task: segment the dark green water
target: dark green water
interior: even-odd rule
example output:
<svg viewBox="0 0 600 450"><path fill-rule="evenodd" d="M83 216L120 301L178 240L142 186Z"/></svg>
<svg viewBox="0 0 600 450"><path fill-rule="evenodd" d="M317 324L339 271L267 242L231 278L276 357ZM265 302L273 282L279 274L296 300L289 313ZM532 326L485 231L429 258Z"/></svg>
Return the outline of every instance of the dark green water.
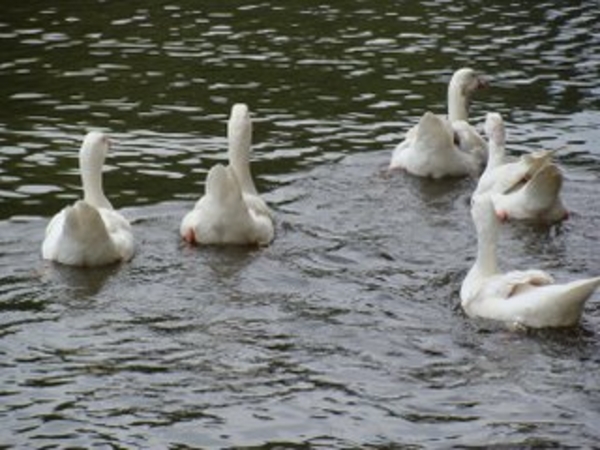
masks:
<svg viewBox="0 0 600 450"><path fill-rule="evenodd" d="M503 268L543 267L562 280L599 274L600 186L600 11L595 1L534 3L524 12L522 3L415 1L380 2L355 0L344 2L69 2L61 7L37 1L5 5L0 20L0 442L1 448L484 448L505 444L510 448L593 448L600 440L600 295L589 301L580 326L569 330L525 333L467 319L458 307L458 290L476 249L467 205L475 180L433 182L384 173L395 144L426 109L444 112L446 84L454 69L470 65L489 75L491 87L472 104L473 122L479 125L488 110L503 113L513 155L541 148L562 148L556 156L565 174L563 197L573 216L564 226L550 228L512 225L503 230L501 252ZM232 103L247 102L254 118L254 173L258 187L277 215L277 239L263 250L186 248L178 238L179 221L202 192L207 169L226 158L225 123ZM77 153L83 135L91 128L102 128L115 139L104 180L108 198L133 221L138 250L131 264L89 271L57 267L41 260L40 248L48 218L80 195Z"/></svg>

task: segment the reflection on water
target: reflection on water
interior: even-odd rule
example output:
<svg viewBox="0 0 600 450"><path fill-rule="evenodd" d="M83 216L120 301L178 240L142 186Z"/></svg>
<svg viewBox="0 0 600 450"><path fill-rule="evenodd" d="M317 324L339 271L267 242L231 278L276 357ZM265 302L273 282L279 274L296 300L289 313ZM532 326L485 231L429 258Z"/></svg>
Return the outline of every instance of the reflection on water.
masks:
<svg viewBox="0 0 600 450"><path fill-rule="evenodd" d="M82 269L54 263L46 263L47 276L55 282L68 286L72 292L72 296L79 302L83 298L91 297L100 292L104 285L110 277L115 275L119 269L119 265L111 265L106 267Z"/></svg>
<svg viewBox="0 0 600 450"><path fill-rule="evenodd" d="M101 444L118 447L220 448L224 447L381 448L403 445L425 448L512 446L592 447L597 444L600 310L597 297L587 305L581 327L565 331L512 332L497 324L467 320L458 306L458 287L472 260L475 242L467 208L474 180L429 181L385 172L393 146L426 109L444 112L446 84L453 69L475 65L492 79L491 88L474 100L472 114L478 126L487 111L502 112L507 122L510 152L517 154L539 148L561 148L557 157L565 172L564 198L573 215L568 222L552 229L517 225L502 230L501 260L504 268L546 268L560 280L598 274L599 184L599 34L592 32L600 17L595 1L529 4L526 15L519 3L373 2L354 0L343 5L319 2L111 3L91 1L52 6L39 1L5 5L0 25L0 326L1 442L8 448L63 446L90 448ZM207 169L226 158L225 119L233 102L248 102L255 122L253 170L258 187L277 214L277 239L266 249L197 249L179 242L178 223L202 192ZM45 224L54 213L80 196L77 150L88 128L107 130L115 141L103 179L108 197L133 221L138 251L131 264L83 271L46 263L39 256Z"/></svg>

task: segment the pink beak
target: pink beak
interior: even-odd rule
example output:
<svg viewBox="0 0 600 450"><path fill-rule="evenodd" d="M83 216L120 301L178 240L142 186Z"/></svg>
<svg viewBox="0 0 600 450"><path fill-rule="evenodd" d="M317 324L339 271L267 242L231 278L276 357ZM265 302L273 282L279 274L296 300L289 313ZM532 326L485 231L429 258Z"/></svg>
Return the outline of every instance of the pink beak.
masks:
<svg viewBox="0 0 600 450"><path fill-rule="evenodd" d="M477 89L481 89L488 88L489 86L489 81L485 78L481 76L479 77L478 78L478 82Z"/></svg>

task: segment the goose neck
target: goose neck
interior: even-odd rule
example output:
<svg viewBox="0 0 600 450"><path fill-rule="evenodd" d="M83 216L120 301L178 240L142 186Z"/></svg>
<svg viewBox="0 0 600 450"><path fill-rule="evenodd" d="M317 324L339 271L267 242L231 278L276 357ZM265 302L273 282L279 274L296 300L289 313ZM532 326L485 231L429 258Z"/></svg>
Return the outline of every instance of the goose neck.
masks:
<svg viewBox="0 0 600 450"><path fill-rule="evenodd" d="M229 140L229 161L237 178L243 193L256 194L257 192L253 182L250 167L250 139L243 133L230 133Z"/></svg>
<svg viewBox="0 0 600 450"><path fill-rule="evenodd" d="M503 164L505 155L505 151L503 146L501 146L494 142L490 140L488 147L488 159L486 167L486 170L490 170L494 168L498 167Z"/></svg>
<svg viewBox="0 0 600 450"><path fill-rule="evenodd" d="M476 224L477 232L477 253L474 265L481 276L491 276L499 272L497 260L497 245L498 231L496 223L494 223L492 219L486 222L488 223L480 223ZM493 215L494 214L493 209L491 209ZM493 217L495 220L495 215Z"/></svg>
<svg viewBox="0 0 600 450"><path fill-rule="evenodd" d="M112 206L104 194L103 189L103 184L101 168L91 167L85 163L81 165L81 177L84 194L84 200L91 205L97 208L103 208L112 209Z"/></svg>
<svg viewBox="0 0 600 450"><path fill-rule="evenodd" d="M460 120L468 121L469 113L469 100L460 87L454 83L450 83L448 90L448 118L450 122L454 122Z"/></svg>

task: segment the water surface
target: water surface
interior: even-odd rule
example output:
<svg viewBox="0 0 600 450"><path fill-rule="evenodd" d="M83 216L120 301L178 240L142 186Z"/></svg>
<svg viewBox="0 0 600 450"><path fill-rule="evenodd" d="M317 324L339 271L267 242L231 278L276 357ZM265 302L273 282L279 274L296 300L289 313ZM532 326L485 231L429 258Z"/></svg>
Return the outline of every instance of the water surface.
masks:
<svg viewBox="0 0 600 450"><path fill-rule="evenodd" d="M507 122L510 152L515 155L540 148L562 148L556 156L565 173L564 199L573 217L559 227L507 226L502 232L501 259L504 268L540 267L563 280L600 274L598 254L600 153L599 11L595 1L535 3L526 15L518 3L385 2L351 1L342 4L317 2L100 2L91 0L60 6L37 2L6 5L0 23L0 198L0 442L4 448L485 448L490 446L591 448L600 440L600 296L587 304L580 327L561 331L521 332L466 318L457 303L460 284L473 259L475 240L467 206L475 180L428 181L385 172L394 145L426 109L444 112L446 84L454 69L469 65L489 74L492 87L474 99L472 121L480 125L487 111L500 111ZM203 191L205 174L214 163L226 161L225 123L232 103L247 102L254 118L254 172L257 186L277 215L277 237L270 247L262 249L193 249L181 243L177 233L180 220ZM87 129L105 129L115 140L103 181L110 200L133 222L138 251L130 264L95 270L71 269L41 261L40 248L48 218L81 195L76 152Z"/></svg>

